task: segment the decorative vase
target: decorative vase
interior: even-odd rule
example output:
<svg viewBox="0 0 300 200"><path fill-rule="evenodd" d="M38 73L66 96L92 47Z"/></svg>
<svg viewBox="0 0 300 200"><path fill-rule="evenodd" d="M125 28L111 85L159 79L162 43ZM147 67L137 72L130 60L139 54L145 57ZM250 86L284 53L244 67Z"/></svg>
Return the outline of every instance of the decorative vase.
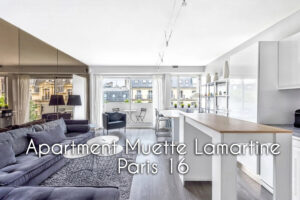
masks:
<svg viewBox="0 0 300 200"><path fill-rule="evenodd" d="M209 73L206 75L206 83L210 83L211 81L211 77Z"/></svg>
<svg viewBox="0 0 300 200"><path fill-rule="evenodd" d="M219 73L215 73L214 77L214 81L218 81L218 77L219 79L218 74Z"/></svg>
<svg viewBox="0 0 300 200"><path fill-rule="evenodd" d="M228 61L225 61L225 64L223 70L223 78L225 79L229 78L229 65Z"/></svg>

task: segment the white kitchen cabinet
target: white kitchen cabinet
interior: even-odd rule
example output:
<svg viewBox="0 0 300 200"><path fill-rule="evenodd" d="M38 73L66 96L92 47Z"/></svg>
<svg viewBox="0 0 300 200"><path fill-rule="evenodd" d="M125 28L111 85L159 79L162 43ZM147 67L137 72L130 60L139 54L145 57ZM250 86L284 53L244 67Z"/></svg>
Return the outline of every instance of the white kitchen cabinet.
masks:
<svg viewBox="0 0 300 200"><path fill-rule="evenodd" d="M300 33L291 36L280 41L279 42L278 47L279 45L279 56L278 63L279 61L278 70L278 89L293 89L300 88L300 78L299 80L300 72Z"/></svg>
<svg viewBox="0 0 300 200"><path fill-rule="evenodd" d="M293 172L292 179L292 194L293 200L300 200L300 138L298 137L293 137L293 157L292 161L293 167L292 174Z"/></svg>

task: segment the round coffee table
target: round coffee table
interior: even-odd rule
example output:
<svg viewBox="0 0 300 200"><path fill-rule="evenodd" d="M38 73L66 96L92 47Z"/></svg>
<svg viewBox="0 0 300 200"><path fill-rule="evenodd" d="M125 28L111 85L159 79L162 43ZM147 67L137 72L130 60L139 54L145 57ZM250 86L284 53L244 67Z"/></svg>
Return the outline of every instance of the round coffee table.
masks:
<svg viewBox="0 0 300 200"><path fill-rule="evenodd" d="M115 136L105 135L107 136L99 136L91 139L87 141L87 144L90 146L94 144L97 144L102 145L108 147L105 145L111 145L116 144L116 148L114 149L113 150L112 145L109 149L107 148L100 149L103 151L100 151L96 154L94 155L101 156L111 156L122 152L123 151L123 147L121 145L117 145L118 141L119 141L119 137Z"/></svg>
<svg viewBox="0 0 300 200"><path fill-rule="evenodd" d="M73 149L70 149L66 151L63 155L65 158L72 159L79 158L89 155L89 153L84 151L83 149L76 148L75 147L73 152Z"/></svg>

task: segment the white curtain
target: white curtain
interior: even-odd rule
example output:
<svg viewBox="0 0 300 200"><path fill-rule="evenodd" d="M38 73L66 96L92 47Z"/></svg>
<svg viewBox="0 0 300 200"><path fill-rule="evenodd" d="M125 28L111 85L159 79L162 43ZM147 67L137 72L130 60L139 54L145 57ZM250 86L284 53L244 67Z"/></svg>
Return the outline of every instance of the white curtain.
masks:
<svg viewBox="0 0 300 200"><path fill-rule="evenodd" d="M154 75L153 78L153 85L152 83L153 91L153 102L152 100L153 106L153 127L157 126L156 125L156 120L155 111L156 109L160 110L164 109L164 100L163 80L163 76L161 75Z"/></svg>
<svg viewBox="0 0 300 200"><path fill-rule="evenodd" d="M91 75L91 85L90 89L91 98L90 103L91 107L90 108L91 118L91 122L96 125L96 128L102 128L102 122L103 104L103 77L99 75Z"/></svg>
<svg viewBox="0 0 300 200"><path fill-rule="evenodd" d="M74 106L73 113L73 119L87 119L87 81L86 77L79 76L77 75L73 75L73 92L71 92L75 95L80 95L82 104L81 106Z"/></svg>
<svg viewBox="0 0 300 200"><path fill-rule="evenodd" d="M11 78L11 93L8 98L11 98L10 103L12 104L13 112L13 123L16 124L21 124L25 123L29 121L29 114L30 110L29 106L30 100L30 93L29 89L30 85L30 77L27 75L15 75L9 78Z"/></svg>

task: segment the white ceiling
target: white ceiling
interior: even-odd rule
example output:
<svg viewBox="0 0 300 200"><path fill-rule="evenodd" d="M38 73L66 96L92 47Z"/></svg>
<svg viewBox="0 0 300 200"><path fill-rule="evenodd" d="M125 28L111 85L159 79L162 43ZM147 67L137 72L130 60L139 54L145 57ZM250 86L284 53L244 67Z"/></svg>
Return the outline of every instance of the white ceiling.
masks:
<svg viewBox="0 0 300 200"><path fill-rule="evenodd" d="M59 49L89 65L157 65L158 55L164 41L164 31L168 23L172 10L174 0L41 0L0 0L0 17ZM300 0L187 0L187 6L182 8L181 13L177 21L169 46L166 50L163 65L205 65L248 39L298 10L300 6ZM177 6L183 0L177 0Z"/></svg>

